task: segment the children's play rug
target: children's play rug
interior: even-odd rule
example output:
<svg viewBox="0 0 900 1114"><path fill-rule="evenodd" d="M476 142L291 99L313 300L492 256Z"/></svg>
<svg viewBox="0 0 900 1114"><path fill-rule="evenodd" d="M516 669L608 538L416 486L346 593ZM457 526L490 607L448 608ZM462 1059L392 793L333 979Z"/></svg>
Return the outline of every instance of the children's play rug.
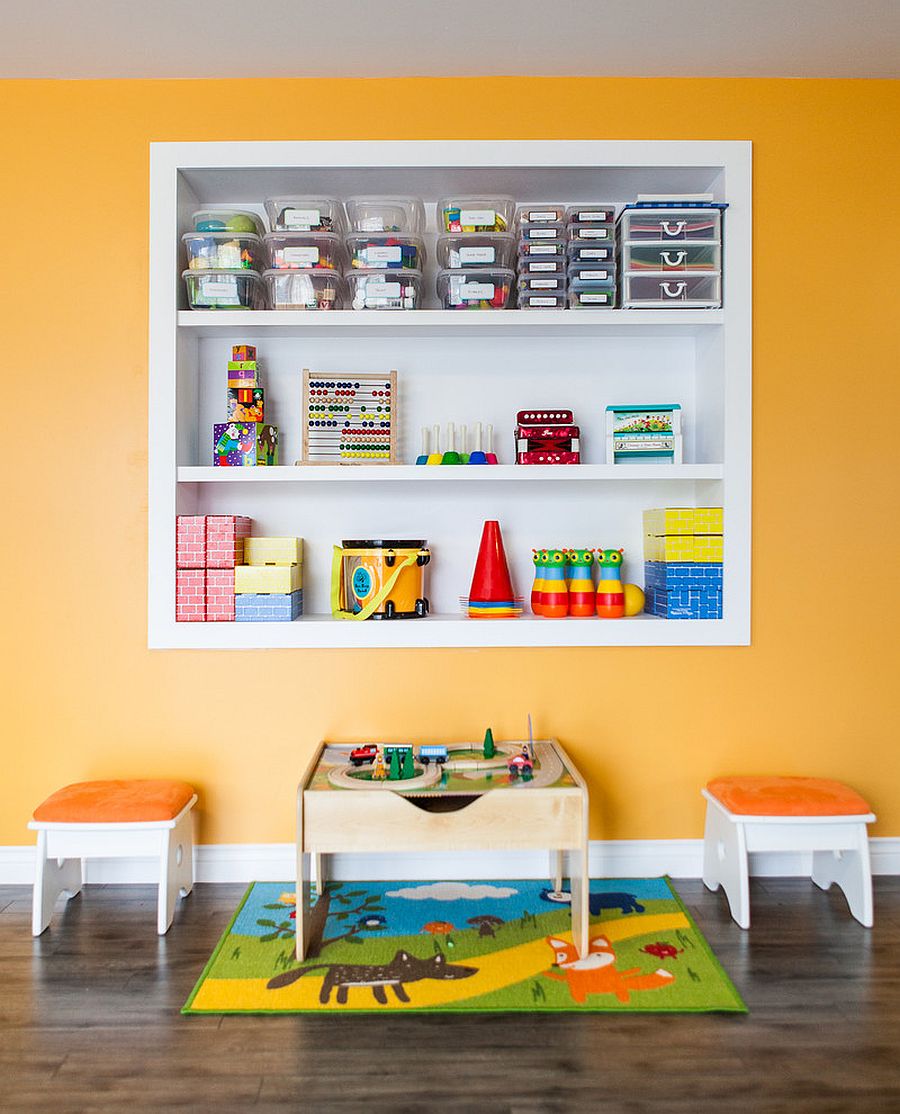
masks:
<svg viewBox="0 0 900 1114"><path fill-rule="evenodd" d="M746 1007L682 903L665 879L596 880L591 883L589 955L579 960L572 943L568 891L554 892L538 881L330 883L313 909L310 954L301 965L295 962L295 897L290 883L254 883L249 888L182 1012L190 1014L246 1013L428 1011L559 1011L746 1012Z"/></svg>

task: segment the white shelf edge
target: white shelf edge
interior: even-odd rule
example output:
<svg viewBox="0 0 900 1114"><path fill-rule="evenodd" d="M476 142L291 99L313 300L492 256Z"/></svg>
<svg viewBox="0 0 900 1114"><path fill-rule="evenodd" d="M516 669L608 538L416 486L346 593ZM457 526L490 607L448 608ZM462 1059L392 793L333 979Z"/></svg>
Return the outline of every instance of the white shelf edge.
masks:
<svg viewBox="0 0 900 1114"><path fill-rule="evenodd" d="M547 310L514 310L456 313L452 311L427 309L407 312L344 310L323 313L273 310L237 311L180 310L177 314L177 325L191 335L216 337L236 334L279 336L308 335L390 335L395 337L430 335L541 335L578 332L640 335L649 331L685 335L723 324L725 311L721 309Z"/></svg>
<svg viewBox="0 0 900 1114"><path fill-rule="evenodd" d="M623 620L585 619L545 619L527 615L513 620L472 620L457 614L430 615L426 619L358 622L334 620L330 615L315 614L290 622L259 622L167 623L157 630L151 649L390 649L523 647L688 646L738 645L747 643L739 627L725 620L666 620L644 614Z"/></svg>
<svg viewBox="0 0 900 1114"><path fill-rule="evenodd" d="M429 483L566 482L637 482L722 480L724 472L723 464L655 465L651 464L619 465L597 464L545 466L525 466L517 465L433 467L410 465L310 465L234 468L221 468L213 466L182 466L177 469L177 480L181 483Z"/></svg>

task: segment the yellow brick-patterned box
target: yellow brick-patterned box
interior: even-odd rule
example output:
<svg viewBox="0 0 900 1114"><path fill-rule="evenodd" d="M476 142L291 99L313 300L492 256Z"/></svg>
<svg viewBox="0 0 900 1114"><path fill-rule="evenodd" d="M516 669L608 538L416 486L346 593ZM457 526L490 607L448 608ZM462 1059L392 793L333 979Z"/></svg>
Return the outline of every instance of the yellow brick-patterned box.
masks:
<svg viewBox="0 0 900 1114"><path fill-rule="evenodd" d="M249 537L244 540L244 562L249 565L278 565L303 564L303 539L288 537Z"/></svg>
<svg viewBox="0 0 900 1114"><path fill-rule="evenodd" d="M235 568L235 594L270 594L287 594L302 588L302 566L298 564L288 565L240 565Z"/></svg>
<svg viewBox="0 0 900 1114"><path fill-rule="evenodd" d="M697 534L723 534L723 508L657 508L643 511L644 534L656 536L669 535L681 536Z"/></svg>
<svg viewBox="0 0 900 1114"><path fill-rule="evenodd" d="M722 508L665 508L644 511L644 559L650 561L722 563L723 559L723 519Z"/></svg>

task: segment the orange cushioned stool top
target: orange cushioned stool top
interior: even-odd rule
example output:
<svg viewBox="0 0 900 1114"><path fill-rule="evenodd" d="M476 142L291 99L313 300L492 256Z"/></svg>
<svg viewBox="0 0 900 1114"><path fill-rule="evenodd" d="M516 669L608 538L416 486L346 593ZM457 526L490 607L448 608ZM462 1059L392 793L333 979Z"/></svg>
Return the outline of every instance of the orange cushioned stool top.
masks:
<svg viewBox="0 0 900 1114"><path fill-rule="evenodd" d="M173 820L194 796L194 787L184 782L164 779L154 780L130 780L96 781L77 783L64 787L47 798L34 812L34 820L44 822L69 823L132 823Z"/></svg>
<svg viewBox="0 0 900 1114"><path fill-rule="evenodd" d="M707 786L708 792L733 814L757 816L814 816L863 815L871 812L869 805L859 794L841 782L821 778L789 777L738 776L713 779Z"/></svg>

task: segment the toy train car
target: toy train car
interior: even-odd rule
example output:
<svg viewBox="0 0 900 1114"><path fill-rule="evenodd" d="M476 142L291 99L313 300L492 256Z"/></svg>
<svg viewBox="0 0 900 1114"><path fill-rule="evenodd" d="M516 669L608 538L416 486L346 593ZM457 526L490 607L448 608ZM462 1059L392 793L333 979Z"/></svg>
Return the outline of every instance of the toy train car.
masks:
<svg viewBox="0 0 900 1114"><path fill-rule="evenodd" d="M354 766L359 767L366 763L373 763L376 756L377 747L373 744L368 744L352 749L349 755L349 760Z"/></svg>
<svg viewBox="0 0 900 1114"><path fill-rule="evenodd" d="M448 759L448 748L444 745L424 745L419 748L419 759L423 765L427 767L432 760L442 766Z"/></svg>

